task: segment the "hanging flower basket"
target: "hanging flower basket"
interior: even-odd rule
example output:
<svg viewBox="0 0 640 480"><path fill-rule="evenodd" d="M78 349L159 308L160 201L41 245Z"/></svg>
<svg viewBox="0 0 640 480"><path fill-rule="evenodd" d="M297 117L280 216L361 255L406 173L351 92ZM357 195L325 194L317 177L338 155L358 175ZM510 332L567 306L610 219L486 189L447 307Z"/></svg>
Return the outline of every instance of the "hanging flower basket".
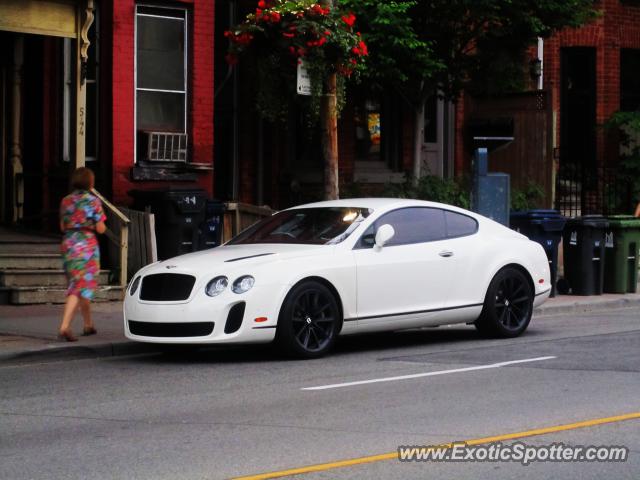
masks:
<svg viewBox="0 0 640 480"><path fill-rule="evenodd" d="M364 66L365 58L368 54L367 46L355 29L356 16L349 12L341 11L338 7L330 8L308 0L289 1L285 0L260 0L254 13L249 14L244 21L224 33L230 42L227 63L235 64L244 53L254 55L258 69L257 75L258 89L257 107L261 114L270 120L285 119L290 102L296 97L296 78L298 65L304 64L311 80L311 96L308 102L312 116L318 117L320 98L325 91L325 81L332 74L337 74L339 106L343 104L345 79L356 78Z"/></svg>

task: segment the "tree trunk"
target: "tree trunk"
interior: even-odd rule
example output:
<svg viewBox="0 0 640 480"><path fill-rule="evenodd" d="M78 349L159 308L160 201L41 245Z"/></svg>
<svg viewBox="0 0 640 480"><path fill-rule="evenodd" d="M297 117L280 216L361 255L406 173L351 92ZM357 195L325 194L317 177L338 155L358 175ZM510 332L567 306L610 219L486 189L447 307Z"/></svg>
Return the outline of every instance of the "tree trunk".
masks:
<svg viewBox="0 0 640 480"><path fill-rule="evenodd" d="M324 194L325 200L333 200L339 198L339 186L338 179L339 175L338 164L337 107L337 76L334 72L326 80L326 87L325 94L322 99L321 108L322 136L322 147L324 162ZM328 7L333 8L334 0L320 0L320 4Z"/></svg>
<svg viewBox="0 0 640 480"><path fill-rule="evenodd" d="M325 200L333 200L339 198L338 170L338 146L337 123L337 106L336 89L337 75L334 73L327 78L325 95L322 100L321 116L322 126L322 148L324 160L324 192Z"/></svg>
<svg viewBox="0 0 640 480"><path fill-rule="evenodd" d="M422 170L422 149L424 141L424 130L426 101L423 96L415 109L414 124L414 134L413 157L413 179L414 183L417 183L419 178L425 173Z"/></svg>

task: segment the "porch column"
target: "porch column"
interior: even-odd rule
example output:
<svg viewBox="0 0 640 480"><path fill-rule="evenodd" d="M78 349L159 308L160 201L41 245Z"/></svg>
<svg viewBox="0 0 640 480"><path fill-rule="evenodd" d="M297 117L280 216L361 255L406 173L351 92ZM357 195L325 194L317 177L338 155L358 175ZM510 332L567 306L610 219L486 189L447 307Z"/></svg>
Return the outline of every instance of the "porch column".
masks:
<svg viewBox="0 0 640 480"><path fill-rule="evenodd" d="M93 0L88 0L79 2L77 13L77 22L76 75L76 146L75 167L77 168L85 166L86 112L86 68L88 57L88 50L90 43L88 37L88 32L94 20L94 5Z"/></svg>
<svg viewBox="0 0 640 480"><path fill-rule="evenodd" d="M24 38L22 34L17 34L14 39L14 49L12 71L11 79L12 89L11 148L10 159L12 174L12 199L13 211L12 220L14 224L23 217L24 193L24 185L22 155L21 142L21 118L22 110L21 106L22 74L22 70L24 58Z"/></svg>

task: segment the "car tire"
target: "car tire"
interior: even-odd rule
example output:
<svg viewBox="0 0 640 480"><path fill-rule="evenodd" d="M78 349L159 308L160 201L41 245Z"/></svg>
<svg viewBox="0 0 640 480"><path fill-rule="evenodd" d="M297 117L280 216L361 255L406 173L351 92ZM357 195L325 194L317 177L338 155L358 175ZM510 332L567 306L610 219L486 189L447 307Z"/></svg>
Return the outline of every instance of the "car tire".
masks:
<svg viewBox="0 0 640 480"><path fill-rule="evenodd" d="M512 338L521 335L529 325L532 316L534 295L530 281L523 272L516 268L506 267L498 272L492 280L487 291L482 311L475 323L476 328L484 335L501 338Z"/></svg>
<svg viewBox="0 0 640 480"><path fill-rule="evenodd" d="M287 294L280 311L276 333L276 343L286 354L298 358L317 358L326 354L332 347L338 335L342 318L336 297L326 286L319 282L310 280L297 285Z"/></svg>

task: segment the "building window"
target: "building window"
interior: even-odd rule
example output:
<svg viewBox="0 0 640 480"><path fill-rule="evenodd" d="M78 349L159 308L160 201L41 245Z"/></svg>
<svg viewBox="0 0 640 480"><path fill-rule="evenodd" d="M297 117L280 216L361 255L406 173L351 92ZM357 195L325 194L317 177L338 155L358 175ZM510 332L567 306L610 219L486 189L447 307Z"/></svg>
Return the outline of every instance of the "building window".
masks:
<svg viewBox="0 0 640 480"><path fill-rule="evenodd" d="M621 102L620 109L623 111L640 111L640 49L621 49L621 55L620 76Z"/></svg>
<svg viewBox="0 0 640 480"><path fill-rule="evenodd" d="M188 58L187 29L187 13L186 9L136 6L136 105L136 118L137 160L151 159L149 151L152 137L154 141L170 138L178 151L186 144L187 126L187 103L188 97L187 84ZM162 159L166 161L185 161L185 154L177 154L171 149L163 154Z"/></svg>
<svg viewBox="0 0 640 480"><path fill-rule="evenodd" d="M358 90L353 92L356 156L356 160L368 162L376 161L390 169L396 171L401 170L402 140L402 114L401 105L403 100L393 93L386 91L379 95L374 96L365 90Z"/></svg>
<svg viewBox="0 0 640 480"><path fill-rule="evenodd" d="M379 102L366 98L356 104L354 117L356 133L356 154L358 160L381 160L380 156L381 130L381 111Z"/></svg>

